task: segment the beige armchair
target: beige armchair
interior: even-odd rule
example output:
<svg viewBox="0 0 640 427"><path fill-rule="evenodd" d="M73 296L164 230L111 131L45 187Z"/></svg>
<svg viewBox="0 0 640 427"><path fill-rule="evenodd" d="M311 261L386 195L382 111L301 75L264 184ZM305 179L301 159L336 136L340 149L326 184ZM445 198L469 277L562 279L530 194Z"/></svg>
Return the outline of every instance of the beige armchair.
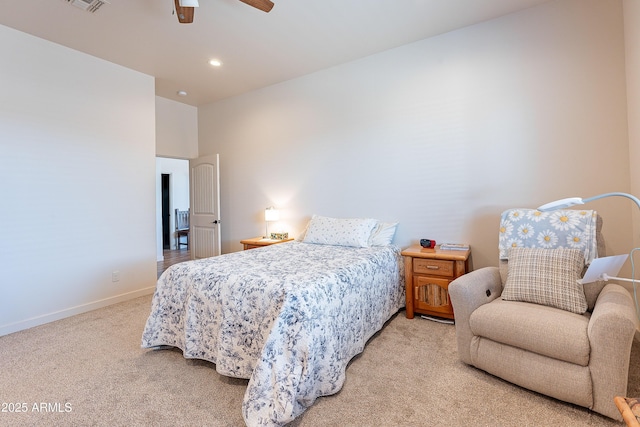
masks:
<svg viewBox="0 0 640 427"><path fill-rule="evenodd" d="M585 254L585 260L576 257L571 245L603 254L604 246L600 232L602 221L593 211L593 222L586 225L587 232L581 236L570 229L565 230L565 235L552 233L549 224L567 219L538 211L521 209L504 212L500 232L525 233L521 238L506 239L501 233L501 253L509 259L500 260L500 267L485 267L460 277L450 284L449 293L454 310L458 353L462 361L522 387L568 402L585 407L611 418L622 420L613 397L626 395L631 347L638 324L634 303L628 291L618 284L601 282L578 286L575 280L583 273L584 263L597 254ZM593 245L585 241L588 233L594 238ZM575 283L572 296L564 292ZM555 248L548 243L557 237ZM509 215L517 217L509 223ZM502 250L510 246L518 249ZM562 284L561 293L556 292Z"/></svg>

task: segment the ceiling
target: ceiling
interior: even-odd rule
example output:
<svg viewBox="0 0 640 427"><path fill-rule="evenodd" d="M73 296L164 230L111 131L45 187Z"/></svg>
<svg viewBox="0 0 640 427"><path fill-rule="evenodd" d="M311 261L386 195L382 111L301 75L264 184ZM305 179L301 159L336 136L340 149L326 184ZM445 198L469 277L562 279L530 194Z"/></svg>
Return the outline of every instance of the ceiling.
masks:
<svg viewBox="0 0 640 427"><path fill-rule="evenodd" d="M94 13L87 12L63 0L1 0L0 24L5 25L155 77L156 95L196 106L202 105L284 81L402 45L537 5L550 0L273 0L275 4L271 12L265 13L236 0L199 0L193 24L180 24L175 16L173 0L111 0ZM224 64L216 69L207 62L215 57ZM187 91L187 96L178 96L180 90Z"/></svg>

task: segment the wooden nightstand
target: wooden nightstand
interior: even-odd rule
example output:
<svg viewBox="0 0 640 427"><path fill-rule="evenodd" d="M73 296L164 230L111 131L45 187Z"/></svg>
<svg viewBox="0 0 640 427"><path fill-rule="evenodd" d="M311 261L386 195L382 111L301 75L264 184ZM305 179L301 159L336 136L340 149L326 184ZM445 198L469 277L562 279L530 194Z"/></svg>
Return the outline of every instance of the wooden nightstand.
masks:
<svg viewBox="0 0 640 427"><path fill-rule="evenodd" d="M271 239L266 239L262 237L256 237L254 238L247 239L239 241L244 245L244 250L252 249L271 245L290 241L295 239L291 238L279 240Z"/></svg>
<svg viewBox="0 0 640 427"><path fill-rule="evenodd" d="M454 314L448 293L448 286L451 281L469 271L470 250L442 250L438 247L426 249L417 244L400 252L404 257L405 266L406 306L406 317L412 319L416 313L436 316L454 320Z"/></svg>

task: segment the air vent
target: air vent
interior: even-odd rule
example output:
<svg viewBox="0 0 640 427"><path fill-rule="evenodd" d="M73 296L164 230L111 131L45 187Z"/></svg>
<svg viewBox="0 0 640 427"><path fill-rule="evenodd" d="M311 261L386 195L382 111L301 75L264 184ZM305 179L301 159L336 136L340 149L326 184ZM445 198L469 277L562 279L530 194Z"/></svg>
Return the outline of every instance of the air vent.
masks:
<svg viewBox="0 0 640 427"><path fill-rule="evenodd" d="M109 3L104 0L65 0L69 3L77 7L89 12L94 13L103 5Z"/></svg>

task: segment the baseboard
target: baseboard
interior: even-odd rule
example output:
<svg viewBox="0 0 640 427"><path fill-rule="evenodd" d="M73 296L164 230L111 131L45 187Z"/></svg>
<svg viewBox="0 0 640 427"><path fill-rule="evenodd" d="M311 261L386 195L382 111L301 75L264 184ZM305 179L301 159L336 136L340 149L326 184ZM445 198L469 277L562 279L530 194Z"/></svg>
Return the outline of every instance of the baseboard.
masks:
<svg viewBox="0 0 640 427"><path fill-rule="evenodd" d="M48 323L65 318L129 300L142 296L151 294L156 290L154 286L107 298L73 307L44 315L5 325L0 326L0 336L2 336Z"/></svg>

